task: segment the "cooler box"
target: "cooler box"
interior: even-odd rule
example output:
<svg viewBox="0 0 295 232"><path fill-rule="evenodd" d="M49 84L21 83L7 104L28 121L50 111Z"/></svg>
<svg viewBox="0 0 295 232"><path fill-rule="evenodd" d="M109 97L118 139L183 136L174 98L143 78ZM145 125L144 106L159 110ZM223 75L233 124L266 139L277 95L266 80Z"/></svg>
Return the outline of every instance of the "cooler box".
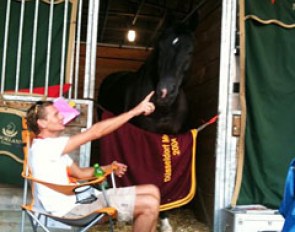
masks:
<svg viewBox="0 0 295 232"><path fill-rule="evenodd" d="M223 209L224 217L224 232L279 232L282 230L284 222L284 218L279 214L277 210L254 210L232 209Z"/></svg>

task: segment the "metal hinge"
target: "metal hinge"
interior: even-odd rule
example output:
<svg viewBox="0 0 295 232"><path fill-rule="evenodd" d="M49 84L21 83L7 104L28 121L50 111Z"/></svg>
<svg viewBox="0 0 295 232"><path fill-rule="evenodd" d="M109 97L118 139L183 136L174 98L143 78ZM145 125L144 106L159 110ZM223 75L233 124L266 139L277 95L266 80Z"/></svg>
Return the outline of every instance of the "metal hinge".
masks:
<svg viewBox="0 0 295 232"><path fill-rule="evenodd" d="M236 136L236 137L240 136L241 132L241 115L239 114L234 114L232 118L232 136Z"/></svg>

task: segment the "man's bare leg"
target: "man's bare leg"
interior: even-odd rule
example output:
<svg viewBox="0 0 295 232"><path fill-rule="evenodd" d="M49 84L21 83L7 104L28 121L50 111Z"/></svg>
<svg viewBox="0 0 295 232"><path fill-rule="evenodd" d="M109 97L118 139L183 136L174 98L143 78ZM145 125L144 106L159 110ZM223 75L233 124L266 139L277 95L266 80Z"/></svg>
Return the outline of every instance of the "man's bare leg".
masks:
<svg viewBox="0 0 295 232"><path fill-rule="evenodd" d="M133 232L155 232L156 230L157 222L159 213L160 195L158 188L153 185L142 185L136 187L136 196L134 214Z"/></svg>

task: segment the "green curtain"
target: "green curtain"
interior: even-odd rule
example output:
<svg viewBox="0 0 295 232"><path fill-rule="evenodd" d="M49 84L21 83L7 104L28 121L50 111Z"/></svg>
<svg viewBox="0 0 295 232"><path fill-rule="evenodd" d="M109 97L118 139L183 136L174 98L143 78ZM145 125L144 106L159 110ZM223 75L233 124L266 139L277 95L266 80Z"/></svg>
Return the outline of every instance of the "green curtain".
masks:
<svg viewBox="0 0 295 232"><path fill-rule="evenodd" d="M246 0L245 11L247 18L245 22L246 54L246 66L245 87L247 111L245 142L245 157L242 184L237 204L263 204L269 207L277 208L281 201L284 188L284 184L290 160L295 157L295 61L295 28L292 28L291 24L295 24L295 5L293 1L279 0ZM278 20L270 24L266 21L271 19ZM278 24L284 23L288 28ZM252 16L258 16L258 19Z"/></svg>
<svg viewBox="0 0 295 232"><path fill-rule="evenodd" d="M22 139L22 117L16 114L10 113L8 109L7 112L0 112L0 119L1 117L0 124L0 183L19 185L22 185L23 181L21 176L22 168L22 163L20 163L24 158L24 153L23 149L24 147L24 143Z"/></svg>
<svg viewBox="0 0 295 232"><path fill-rule="evenodd" d="M36 49L35 80L34 87L43 87L45 84L46 62L48 37L49 17L50 5L40 0L39 6L37 42ZM16 81L16 75L17 55L19 31L19 25L21 10L21 1L11 0L11 6L8 47L7 52L5 90L14 90ZM32 58L33 27L35 11L35 1L26 1L25 6L25 10L23 34L20 74L20 89L29 87ZM59 84L60 73L61 53L63 27L64 9L65 3L54 5L51 52L51 56L49 72L49 85L55 85ZM1 1L0 2L0 74L2 71L3 48L4 44L4 31L5 29L7 1ZM71 4L69 4L68 23L69 27L69 23L71 8Z"/></svg>

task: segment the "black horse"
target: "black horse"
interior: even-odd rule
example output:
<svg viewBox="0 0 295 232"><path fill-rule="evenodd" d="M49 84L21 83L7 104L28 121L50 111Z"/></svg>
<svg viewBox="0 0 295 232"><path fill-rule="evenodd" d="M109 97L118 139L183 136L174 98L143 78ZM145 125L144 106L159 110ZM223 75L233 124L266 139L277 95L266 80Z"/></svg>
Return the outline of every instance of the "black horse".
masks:
<svg viewBox="0 0 295 232"><path fill-rule="evenodd" d="M183 88L185 82L189 75L190 66L194 51L195 41L194 30L197 24L197 17L190 17L190 21L174 24L166 28L160 36L150 56L137 72L116 72L106 77L100 86L98 102L102 107L116 115L126 111L130 109L140 102L150 91L156 91L152 99L156 107L155 112L147 117L143 116L139 116L133 119L131 123L141 128L152 132L174 134L187 131L188 127L187 123L188 111L187 100Z"/></svg>
<svg viewBox="0 0 295 232"><path fill-rule="evenodd" d="M193 56L195 44L195 40L194 31L197 25L198 19L197 11L191 16L189 21L168 26L163 32L159 38L150 56L137 72L116 72L106 77L100 86L98 102L102 107L116 115L129 110L140 102L150 91L156 91L152 99L155 105L155 112L149 116L138 116L131 120L131 123L145 130L162 134L176 134L184 132L189 129L188 119L188 106L186 96L183 87L189 76L190 67ZM165 227L172 228L168 220L166 213L164 212L160 213L161 220L161 230L166 231Z"/></svg>

